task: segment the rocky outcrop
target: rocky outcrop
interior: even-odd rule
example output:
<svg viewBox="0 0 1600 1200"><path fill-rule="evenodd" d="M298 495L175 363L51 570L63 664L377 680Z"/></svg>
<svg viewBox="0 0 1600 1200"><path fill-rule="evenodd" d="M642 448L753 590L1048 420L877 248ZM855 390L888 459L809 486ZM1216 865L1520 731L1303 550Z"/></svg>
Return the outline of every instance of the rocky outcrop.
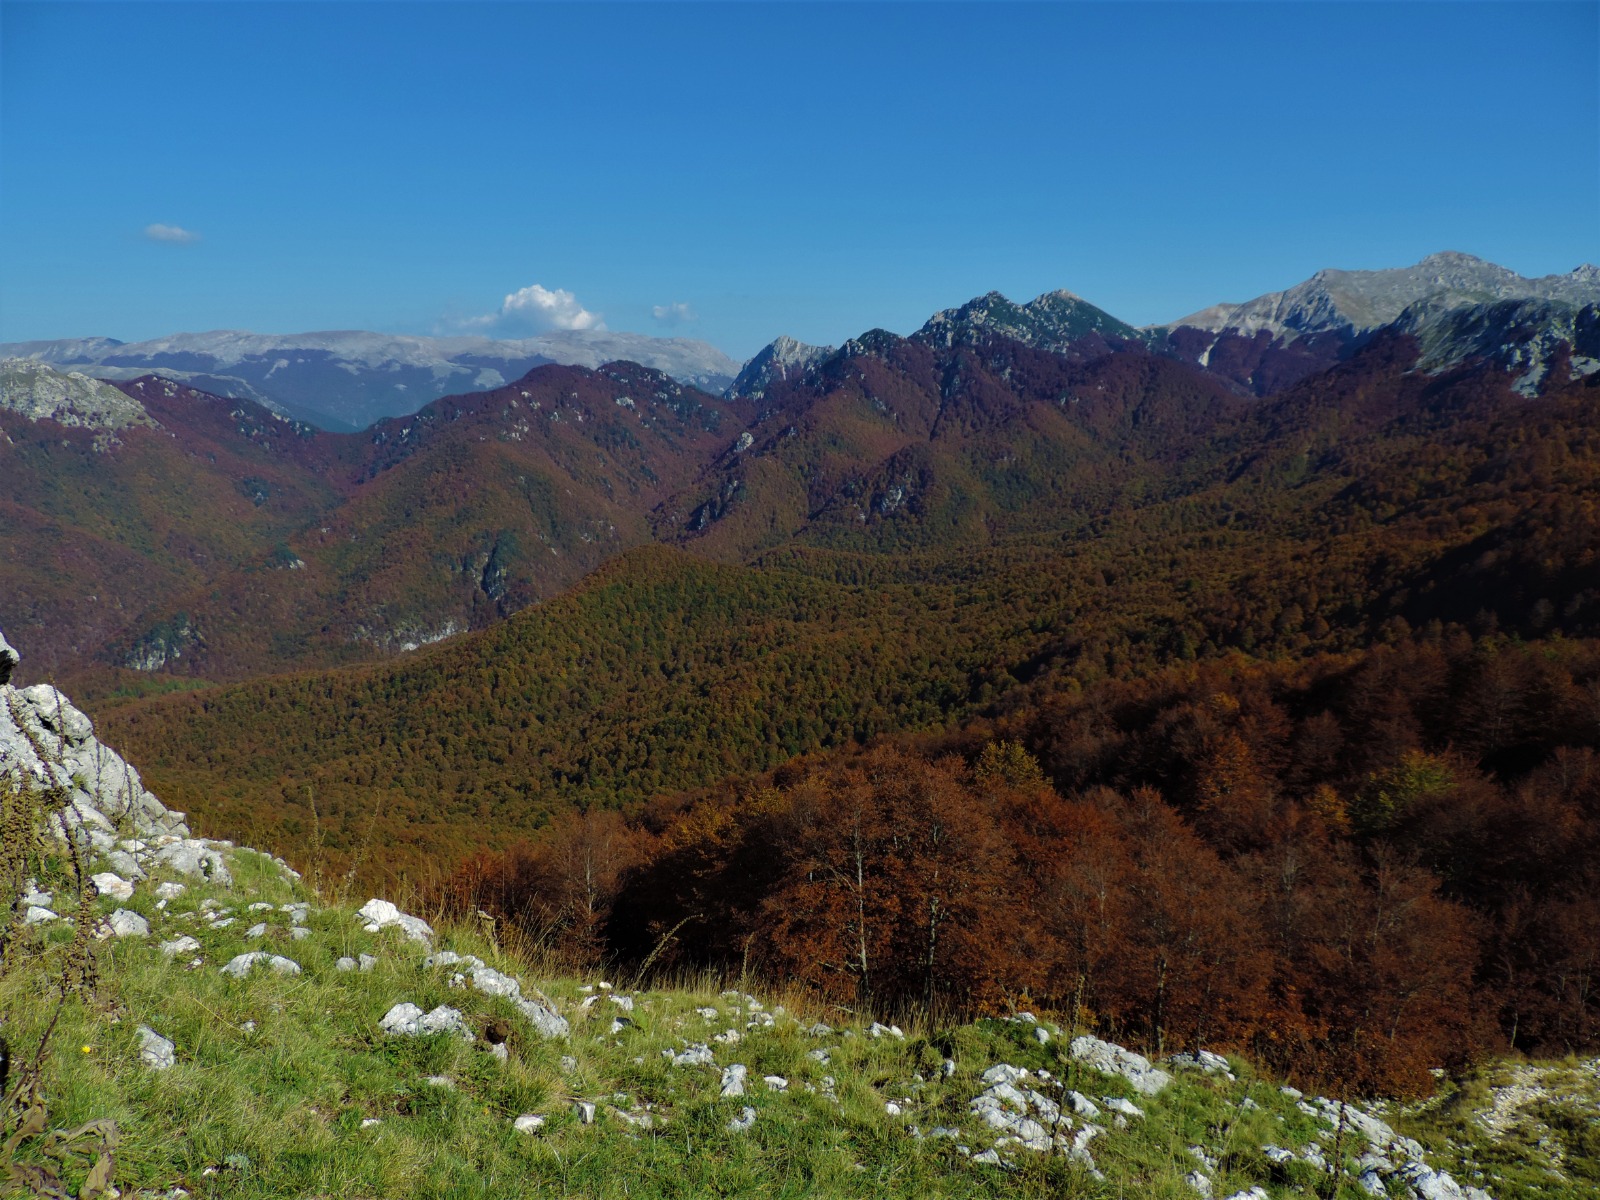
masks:
<svg viewBox="0 0 1600 1200"><path fill-rule="evenodd" d="M114 431L137 425L155 428L157 424L139 403L114 386L77 372L60 372L42 363L20 358L0 358L0 409L15 412L31 420L52 420L62 425Z"/></svg>
<svg viewBox="0 0 1600 1200"><path fill-rule="evenodd" d="M116 854L119 841L134 839L170 839L157 853L191 837L184 813L169 810L143 784L136 769L94 737L93 723L59 690L45 683L20 689L0 681L0 773L54 792L64 800L55 819L62 832L81 829L96 850ZM20 655L0 636L0 680L8 681ZM111 863L126 875L130 863Z"/></svg>

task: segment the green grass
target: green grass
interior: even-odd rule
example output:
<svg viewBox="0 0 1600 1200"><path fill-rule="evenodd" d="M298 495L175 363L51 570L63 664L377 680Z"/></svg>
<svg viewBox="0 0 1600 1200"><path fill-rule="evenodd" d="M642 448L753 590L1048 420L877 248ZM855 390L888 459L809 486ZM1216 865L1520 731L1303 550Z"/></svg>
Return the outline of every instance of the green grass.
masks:
<svg viewBox="0 0 1600 1200"><path fill-rule="evenodd" d="M111 1117L122 1131L115 1185L157 1193L176 1186L202 1197L867 1197L1193 1197L1182 1177L1198 1165L1185 1148L1199 1143L1222 1162L1214 1177L1219 1198L1259 1182L1276 1197L1307 1195L1320 1178L1302 1163L1279 1169L1264 1158L1262 1145L1305 1146L1322 1127L1237 1059L1237 1081L1186 1073L1156 1098L1072 1062L1061 1037L1040 1045L1030 1025L997 1019L882 1038L797 994L767 995L759 1010L705 978L637 992L630 1014L578 977L546 977L497 949L484 930L442 924L434 945L476 955L551 999L573 1024L570 1039L541 1039L507 1000L451 986L452 967L423 968L425 949L388 930L369 935L350 907L323 907L264 856L242 851L230 855L233 888L195 883L162 910L145 883L125 905L150 919L152 937L99 942L97 986L66 1001L47 1053L44 1089L52 1129ZM1065 1156L1008 1149L1003 1169L970 1161L951 1140L913 1137L908 1127L955 1126L973 1154L994 1141L967 1109L985 1069L1000 1062L1047 1072L1095 1100L1122 1095L1145 1112L1090 1143L1104 1180ZM36 928L0 984L0 1014L19 1057L38 1043L73 935L66 921ZM513 1029L506 1063L491 1056L483 1039L387 1037L378 1022L398 1002L456 1006L476 1030L503 1018ZM295 959L303 973L226 978L218 968L235 955L258 947ZM146 1023L177 1044L178 1065L159 1073L141 1063L136 1026ZM310 902L309 937L292 941L286 912L248 912L249 903ZM157 943L187 933L200 939L202 966L162 958ZM704 1041L714 1048L717 1067L674 1067L662 1054ZM746 1097L722 1099L719 1068L738 1061L750 1068ZM213 930L197 914L207 899L233 909L233 926ZM335 959L367 952L379 959L371 973L336 971ZM515 1132L511 1121L525 1112L548 1118L539 1134ZM745 1104L757 1111L748 1133L727 1129ZM271 926L265 940L247 939L245 929L262 918ZM598 1121L583 1125L573 1105L594 1103ZM787 1092L768 1090L762 1075L786 1077ZM773 1015L772 1027L746 1028L760 1010ZM836 1030L823 1038L806 1032L820 1018ZM737 1046L711 1040L731 1028L742 1033ZM825 1065L808 1056L820 1047L832 1055ZM613 1033L619 1014L636 1024ZM652 1129L629 1123L648 1112Z"/></svg>

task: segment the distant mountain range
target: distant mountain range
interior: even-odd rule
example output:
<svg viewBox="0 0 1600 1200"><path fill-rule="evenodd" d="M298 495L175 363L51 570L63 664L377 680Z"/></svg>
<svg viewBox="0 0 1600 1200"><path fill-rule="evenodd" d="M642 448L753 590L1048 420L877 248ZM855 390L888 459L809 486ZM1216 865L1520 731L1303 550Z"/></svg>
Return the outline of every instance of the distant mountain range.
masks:
<svg viewBox="0 0 1600 1200"><path fill-rule="evenodd" d="M553 332L521 340L498 340L480 336L439 338L342 331L273 336L234 331L179 334L134 344L96 338L0 344L0 357L31 359L116 381L155 373L208 392L252 400L325 429L354 431L385 417L407 415L443 396L500 387L536 366L555 363L595 368L623 359L664 372L682 383L716 393L730 385L741 365L706 342L587 330Z"/></svg>
<svg viewBox="0 0 1600 1200"><path fill-rule="evenodd" d="M1573 364L1583 371L1600 362L1600 332L1582 310L1600 303L1600 269L1587 264L1566 275L1529 279L1470 255L1445 251L1406 268L1370 271L1324 270L1296 286L1239 304L1217 304L1170 324L1137 328L1065 289L1019 305L996 291L936 314L912 337L923 344L951 346L978 333L1003 335L1035 348L1084 358L1135 343L1200 366L1249 394L1266 395L1341 360L1378 329L1399 322L1428 346L1428 366L1443 366L1470 356L1490 356L1518 369L1523 391L1538 386L1560 342L1572 346ZM770 386L815 368L840 350L779 337L743 365L704 341L601 331L559 331L521 340L391 335L354 331L275 335L222 331L179 334L134 344L101 337L0 344L0 358L32 359L115 382L154 373L214 394L248 399L326 430L353 432L386 417L407 415L446 395L493 390L545 363L597 367L616 361L636 362L703 391L759 399Z"/></svg>
<svg viewBox="0 0 1600 1200"><path fill-rule="evenodd" d="M1265 396L1342 360L1378 330L1392 325L1419 338L1425 348L1424 367L1439 368L1473 357L1488 357L1517 370L1519 391L1537 390L1563 343L1570 348L1570 366L1582 374L1600 368L1600 268L1586 264L1568 274L1531 279L1467 254L1448 252L1432 255L1412 267L1371 271L1323 270L1297 286L1240 304L1218 304L1169 324L1136 328L1067 290L1052 291L1021 305L995 291L934 315L911 339L942 348L998 334L1034 348L1082 360L1136 344L1197 365L1249 394ZM747 363L732 387L735 395L758 396L773 382L819 367L836 350L802 344L786 337L775 341Z"/></svg>
<svg viewBox="0 0 1600 1200"><path fill-rule="evenodd" d="M207 363L256 371L271 353L292 365L261 370L263 384L290 377L350 380L356 400L379 379L424 378L433 389L475 367L468 389L353 433L330 432L246 398L221 396L155 372L113 384L37 361L44 356L122 358L127 348L103 341L30 347L34 357L0 363L0 619L27 635L41 669L59 676L96 665L221 679L381 657L498 620L553 598L600 565L653 540L732 564L799 549L866 555L949 552L1014 537L1075 536L1102 514L1201 479L1227 443L1264 445L1257 418L1303 384L1337 399L1337 421L1315 408L1313 443L1336 452L1381 388L1421 388L1442 372L1455 395L1540 396L1600 369L1600 291L1593 268L1532 282L1463 256L1440 256L1409 271L1327 274L1275 299L1237 306L1201 325L1135 328L1064 290L1018 305L995 292L937 314L909 338L872 330L831 349L780 338L733 375L731 363L702 390L645 365L535 366L509 384L487 362L505 343L324 335L320 349L246 335L215 335ZM583 338L593 356L630 346ZM1368 392L1341 392L1340 378L1372 381ZM188 340L144 344L174 357ZM635 338L637 355L671 344Z"/></svg>

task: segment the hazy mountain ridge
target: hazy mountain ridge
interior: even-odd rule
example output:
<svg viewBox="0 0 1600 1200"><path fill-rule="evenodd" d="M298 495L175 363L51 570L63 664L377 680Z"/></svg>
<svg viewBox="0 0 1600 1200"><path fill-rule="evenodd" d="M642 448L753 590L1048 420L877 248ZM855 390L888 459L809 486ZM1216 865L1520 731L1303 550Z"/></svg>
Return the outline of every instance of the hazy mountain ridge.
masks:
<svg viewBox="0 0 1600 1200"><path fill-rule="evenodd" d="M1298 379L1342 361L1379 330L1388 327L1417 336L1426 349L1421 367L1434 370L1474 357L1486 357L1518 373L1523 393L1540 386L1561 342L1585 341L1594 318L1581 315L1600 306L1600 269L1586 264L1567 274L1530 279L1465 253L1446 252L1432 255L1411 267L1371 271L1323 270L1296 286L1240 304L1217 304L1168 325L1148 326L1141 332L1153 347L1219 374L1255 395L1270 395ZM1568 366L1583 374L1589 353L1574 348Z"/></svg>
<svg viewBox="0 0 1600 1200"><path fill-rule="evenodd" d="M102 338L26 342L0 346L0 355L27 358L89 371L103 370L119 377L149 373L177 375L203 389L266 402L325 427L364 428L384 416L404 416L445 395L502 386L536 366L551 363L597 368L611 361L635 361L703 389L720 393L740 370L737 362L705 342L604 331L555 331L520 340L499 340L481 336L429 337L332 330L290 335L264 335L238 331L178 334L133 344Z"/></svg>
<svg viewBox="0 0 1600 1200"><path fill-rule="evenodd" d="M616 362L600 370L544 365L511 385L445 398L356 434L334 435L251 404L152 376L107 386L81 376L77 382L161 428L55 434L44 395L0 416L5 435L6 619L27 634L56 675L97 662L217 678L370 659L484 625L551 596L626 549L656 539L735 563L798 546L861 553L902 553L989 545L1007 537L1085 529L1097 514L1194 485L1223 437L1256 446L1263 432L1243 425L1256 396L1289 396L1296 384L1368 354L1357 374L1453 371L1465 359L1483 360L1526 396L1592 369L1600 349L1600 310L1541 300L1411 306L1400 322L1365 335L1315 331L1286 342L1262 328L1250 337L1182 327L1159 339L1063 291L1018 306L995 292L938 314L908 339L877 329L831 350L781 338L755 358L724 397L695 390L651 369ZM355 360L381 362L396 349L378 335L327 335ZM240 334L218 347L229 363L259 353L263 341ZM433 350L417 338L403 351L421 359ZM1360 392L1344 400L1361 420Z"/></svg>
<svg viewBox="0 0 1600 1200"><path fill-rule="evenodd" d="M750 417L749 406L684 387L660 372L620 363L601 372L547 365L512 386L442 400L409 417L387 419L361 434L335 434L278 416L247 400L218 397L153 376L112 386L89 381L142 417L112 446L99 429L64 427L0 408L0 547L0 584L8 623L36 645L35 662L55 675L96 661L135 668L230 676L311 664L353 661L403 649L494 620L557 592L619 552L651 537L643 515L665 491L684 486L703 463L725 450ZM63 378L42 364L28 363L29 376Z"/></svg>

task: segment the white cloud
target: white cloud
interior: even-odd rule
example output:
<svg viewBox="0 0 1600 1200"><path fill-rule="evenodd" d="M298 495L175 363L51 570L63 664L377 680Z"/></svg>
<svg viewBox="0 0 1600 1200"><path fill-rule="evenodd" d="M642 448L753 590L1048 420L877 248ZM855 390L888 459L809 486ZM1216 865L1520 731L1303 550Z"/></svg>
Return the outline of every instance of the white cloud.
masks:
<svg viewBox="0 0 1600 1200"><path fill-rule="evenodd" d="M652 314L656 321L669 326L692 322L698 319L698 315L690 304L680 301L665 305L657 305L652 308Z"/></svg>
<svg viewBox="0 0 1600 1200"><path fill-rule="evenodd" d="M201 240L201 235L178 226L159 223L153 223L146 226L143 231L145 237L153 241L176 244L190 244Z"/></svg>
<svg viewBox="0 0 1600 1200"><path fill-rule="evenodd" d="M572 292L561 289L547 289L537 283L507 295L498 311L465 320L462 324L468 327L495 333L510 334L562 330L605 330L601 315L584 309Z"/></svg>

